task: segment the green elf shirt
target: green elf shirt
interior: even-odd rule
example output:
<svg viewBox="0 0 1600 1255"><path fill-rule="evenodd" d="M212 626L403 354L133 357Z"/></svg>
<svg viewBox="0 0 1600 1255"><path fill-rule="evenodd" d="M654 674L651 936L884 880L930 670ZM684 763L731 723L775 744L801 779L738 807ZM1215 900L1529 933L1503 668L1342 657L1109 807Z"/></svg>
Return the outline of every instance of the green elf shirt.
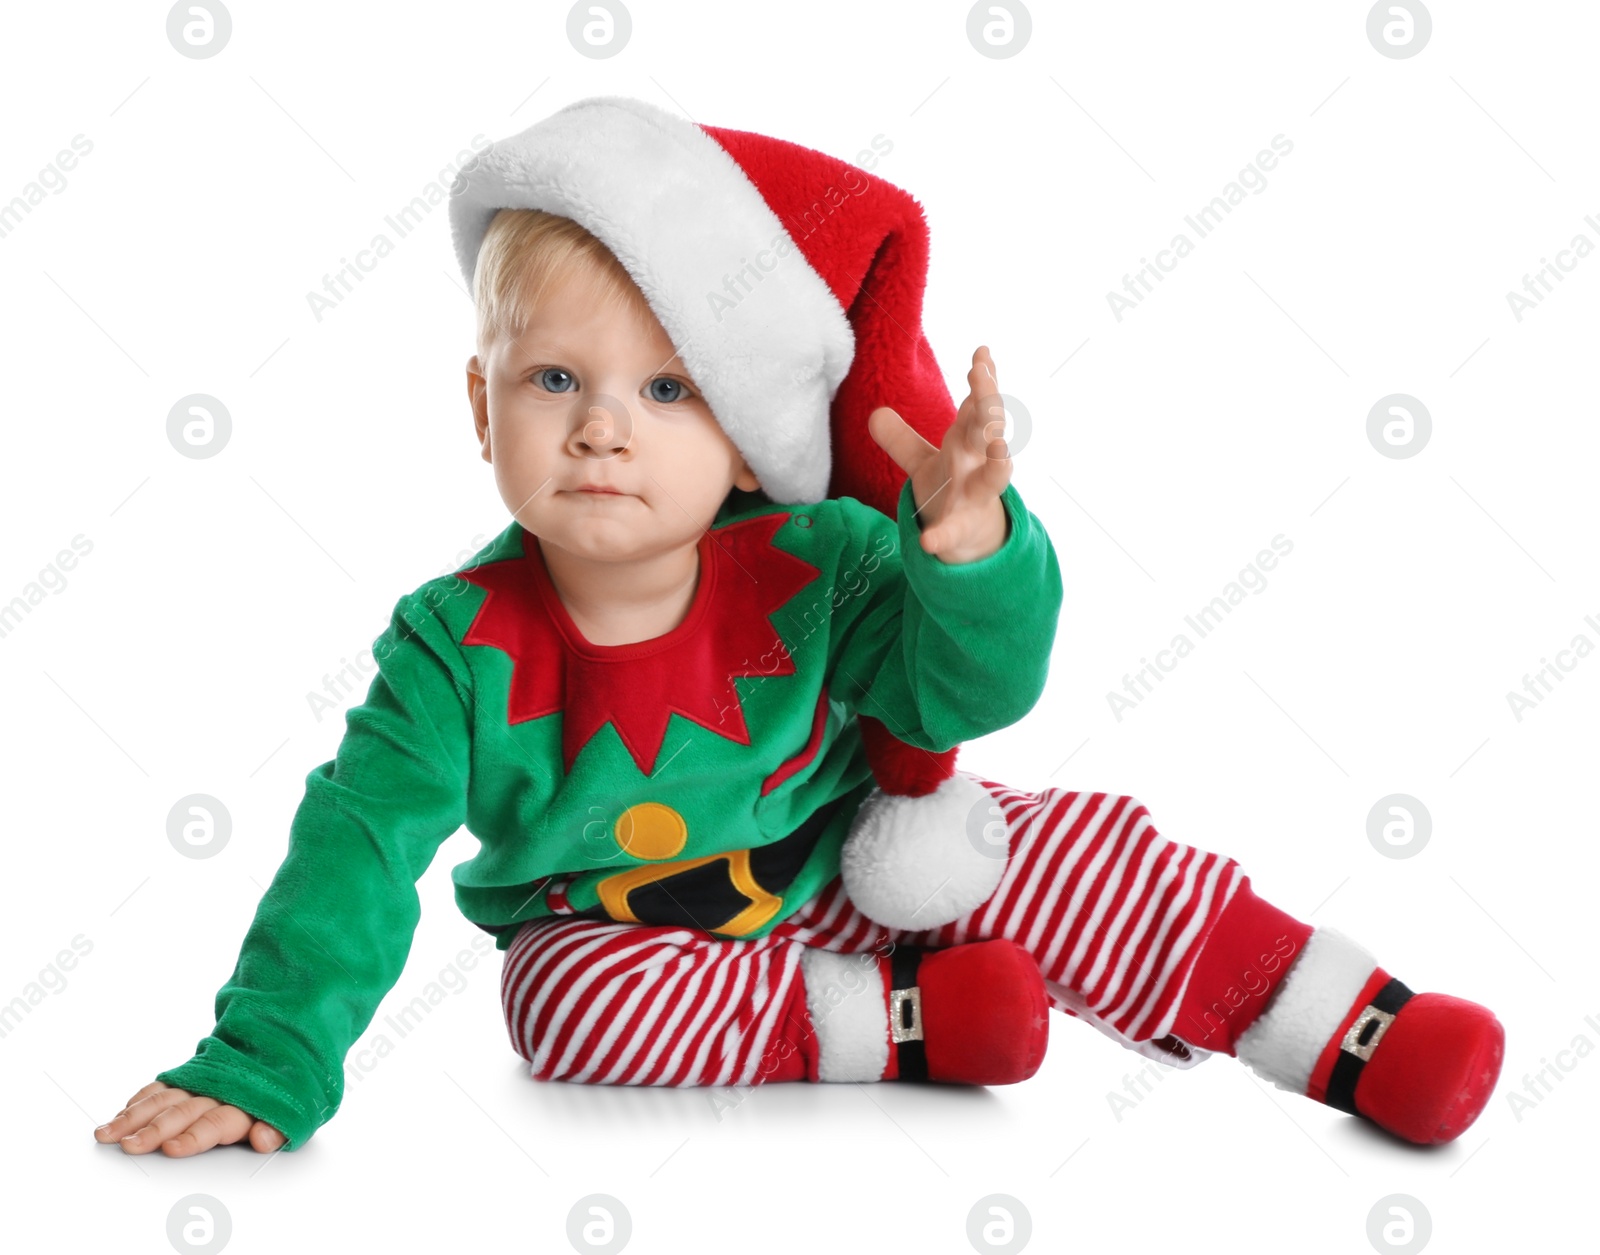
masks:
<svg viewBox="0 0 1600 1255"><path fill-rule="evenodd" d="M735 490L699 542L700 574L686 619L661 637L622 646L588 643L556 595L535 538L514 521L463 568L403 596L373 650L378 669L364 702L350 710L336 757L311 771L290 828L288 853L258 905L232 974L215 996L216 1026L191 1059L156 1079L234 1105L281 1130L293 1151L336 1112L343 1096L343 1060L403 971L421 910L415 885L446 838L465 825L482 847L451 871L458 908L506 949L522 921L558 913L688 926L725 938L762 938L838 874L840 850L860 801L874 788L855 715L870 714L905 743L938 752L1018 722L1042 695L1062 596L1060 571L1047 533L1010 484L1001 495L1009 527L1000 549L975 563L947 564L922 550L909 480L892 519L849 496L797 507Z"/></svg>

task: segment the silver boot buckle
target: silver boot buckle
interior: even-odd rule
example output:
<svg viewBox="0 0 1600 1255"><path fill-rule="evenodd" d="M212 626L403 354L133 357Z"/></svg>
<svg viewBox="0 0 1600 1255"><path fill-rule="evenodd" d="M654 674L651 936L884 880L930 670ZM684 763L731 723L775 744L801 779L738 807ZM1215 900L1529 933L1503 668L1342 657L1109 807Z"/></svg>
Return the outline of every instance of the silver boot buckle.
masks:
<svg viewBox="0 0 1600 1255"><path fill-rule="evenodd" d="M897 1043L910 1040L921 1041L923 1037L920 986L913 986L890 991L889 1008L889 1018L893 1041Z"/></svg>

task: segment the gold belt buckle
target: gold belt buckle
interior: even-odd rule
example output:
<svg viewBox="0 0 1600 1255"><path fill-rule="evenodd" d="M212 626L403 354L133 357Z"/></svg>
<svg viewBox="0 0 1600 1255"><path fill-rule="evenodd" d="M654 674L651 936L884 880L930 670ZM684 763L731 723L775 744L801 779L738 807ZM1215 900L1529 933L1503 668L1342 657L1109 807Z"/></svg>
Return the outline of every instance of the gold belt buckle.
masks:
<svg viewBox="0 0 1600 1255"><path fill-rule="evenodd" d="M910 1040L923 1040L920 986L912 986L908 988L891 990L889 1003L890 1023L893 1041L897 1043ZM909 1025L905 1020L905 1010L909 1006L911 1013Z"/></svg>
<svg viewBox="0 0 1600 1255"><path fill-rule="evenodd" d="M1392 1013L1386 1012L1368 1004L1344 1035L1340 1048L1364 1061L1368 1060L1396 1016ZM1370 1039L1363 1044L1359 1041L1363 1033L1375 1021L1377 1026Z"/></svg>

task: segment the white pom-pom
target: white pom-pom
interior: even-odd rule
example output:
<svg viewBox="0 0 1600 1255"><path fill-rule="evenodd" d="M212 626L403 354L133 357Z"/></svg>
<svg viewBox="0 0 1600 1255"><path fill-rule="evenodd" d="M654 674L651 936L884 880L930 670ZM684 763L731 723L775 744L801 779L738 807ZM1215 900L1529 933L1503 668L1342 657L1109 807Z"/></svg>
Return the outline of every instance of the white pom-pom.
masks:
<svg viewBox="0 0 1600 1255"><path fill-rule="evenodd" d="M862 803L841 851L841 874L846 894L858 909L878 923L910 931L936 927L955 920L985 902L999 886L1010 850L1004 818L996 798L971 777L958 771L931 793L920 797L887 795L877 788Z"/></svg>

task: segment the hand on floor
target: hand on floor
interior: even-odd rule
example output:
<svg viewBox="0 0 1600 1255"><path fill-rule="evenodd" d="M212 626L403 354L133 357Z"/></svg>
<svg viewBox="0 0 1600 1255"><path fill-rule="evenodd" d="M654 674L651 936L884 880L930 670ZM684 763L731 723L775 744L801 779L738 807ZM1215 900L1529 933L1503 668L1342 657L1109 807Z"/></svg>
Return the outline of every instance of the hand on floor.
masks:
<svg viewBox="0 0 1600 1255"><path fill-rule="evenodd" d="M221 1144L232 1144L247 1136L250 1145L259 1152L277 1151L287 1140L279 1130L233 1106L156 1081L140 1089L116 1117L93 1131L97 1142L117 1142L126 1154L146 1153L159 1147L169 1157L185 1157Z"/></svg>

